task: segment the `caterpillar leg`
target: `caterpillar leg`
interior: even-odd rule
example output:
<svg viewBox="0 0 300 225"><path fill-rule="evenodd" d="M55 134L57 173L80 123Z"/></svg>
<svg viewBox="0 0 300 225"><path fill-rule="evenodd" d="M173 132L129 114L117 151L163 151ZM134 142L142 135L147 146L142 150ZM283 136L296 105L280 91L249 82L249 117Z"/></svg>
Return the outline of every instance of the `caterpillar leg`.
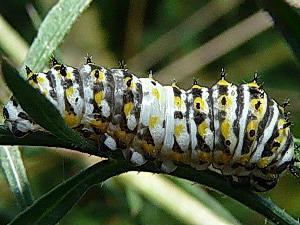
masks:
<svg viewBox="0 0 300 225"><path fill-rule="evenodd" d="M177 166L175 165L173 161L168 160L164 160L161 165L161 168L160 168L163 172L170 173L174 171L175 169L176 171Z"/></svg>
<svg viewBox="0 0 300 225"><path fill-rule="evenodd" d="M113 138L109 135L106 133L105 134L101 134L99 140L99 147L100 151L113 151L117 150L117 144L114 138Z"/></svg>
<svg viewBox="0 0 300 225"><path fill-rule="evenodd" d="M131 149L132 153L130 158L130 162L135 165L138 166L140 166L146 163L147 161L143 155L143 154L140 153L136 151L132 151Z"/></svg>

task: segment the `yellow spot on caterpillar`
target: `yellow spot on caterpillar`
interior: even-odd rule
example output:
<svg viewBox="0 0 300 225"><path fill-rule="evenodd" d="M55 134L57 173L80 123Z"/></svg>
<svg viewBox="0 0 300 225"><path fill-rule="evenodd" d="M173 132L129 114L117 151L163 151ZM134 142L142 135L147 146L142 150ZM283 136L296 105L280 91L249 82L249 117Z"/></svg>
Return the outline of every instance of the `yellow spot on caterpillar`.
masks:
<svg viewBox="0 0 300 225"><path fill-rule="evenodd" d="M177 137L181 135L184 129L185 128L183 124L179 124L175 126L175 136Z"/></svg>
<svg viewBox="0 0 300 225"><path fill-rule="evenodd" d="M265 157L261 158L257 163L257 166L260 168L266 168L264 167L268 166L269 162L269 157Z"/></svg>
<svg viewBox="0 0 300 225"><path fill-rule="evenodd" d="M259 88L259 85L254 81L251 82L247 84L249 88L250 87Z"/></svg>
<svg viewBox="0 0 300 225"><path fill-rule="evenodd" d="M195 83L192 87L192 88L197 89L201 89L202 87L200 85L196 84Z"/></svg>
<svg viewBox="0 0 300 225"><path fill-rule="evenodd" d="M41 95L47 96L49 92L47 91L49 90L44 90L40 92L43 94Z"/></svg>
<svg viewBox="0 0 300 225"><path fill-rule="evenodd" d="M104 81L106 77L105 76L105 72L101 71L103 70L96 69L92 71L91 74L91 75L97 79L99 81Z"/></svg>
<svg viewBox="0 0 300 225"><path fill-rule="evenodd" d="M282 129L282 127L286 122L286 120L284 119L279 119L278 124L278 137L275 138L274 141L275 142L279 143L279 145L278 147L275 147L273 148L275 151L279 149L279 147L280 146L281 146L286 142L287 138L287 137L289 134L289 127L287 127L284 129Z"/></svg>
<svg viewBox="0 0 300 225"><path fill-rule="evenodd" d="M224 79L220 79L217 83L219 85L228 86L232 84L228 82Z"/></svg>
<svg viewBox="0 0 300 225"><path fill-rule="evenodd" d="M39 76L37 76L37 80L39 84L41 84L45 82L45 79L43 77Z"/></svg>
<svg viewBox="0 0 300 225"><path fill-rule="evenodd" d="M196 110L201 110L199 109L204 110L207 108L207 103L200 97L196 97L194 100L194 109Z"/></svg>
<svg viewBox="0 0 300 225"><path fill-rule="evenodd" d="M125 77L123 83L124 81L124 85L125 83L127 87L129 90L136 90L136 84L133 79L132 77ZM131 81L130 82L130 83L127 82ZM131 84L130 85L130 86L127 85Z"/></svg>
<svg viewBox="0 0 300 225"><path fill-rule="evenodd" d="M99 129L103 132L105 132L107 130L108 124L109 123L104 122L100 119L96 120L97 119L93 119L92 121L91 119L91 125L94 127Z"/></svg>
<svg viewBox="0 0 300 225"><path fill-rule="evenodd" d="M206 136L208 127L208 125L206 121L203 121L202 123L198 125L198 132L201 137L202 137Z"/></svg>
<svg viewBox="0 0 300 225"><path fill-rule="evenodd" d="M225 119L222 123L221 126L221 132L222 136L226 139L228 139L230 134L231 125L228 120Z"/></svg>
<svg viewBox="0 0 300 225"><path fill-rule="evenodd" d="M71 112L65 112L65 117L64 117L66 122L68 126L72 128L73 127L77 126L79 123L79 118Z"/></svg>
<svg viewBox="0 0 300 225"><path fill-rule="evenodd" d="M125 85L129 80L132 80L132 77L125 77L124 80Z"/></svg>
<svg viewBox="0 0 300 225"><path fill-rule="evenodd" d="M241 156L238 162L243 165L246 165L250 160L250 154L245 154Z"/></svg>
<svg viewBox="0 0 300 225"><path fill-rule="evenodd" d="M99 76L98 80L103 81L105 80L105 75L103 71L99 71Z"/></svg>
<svg viewBox="0 0 300 225"><path fill-rule="evenodd" d="M73 95L74 93L74 88L72 87L70 87L66 89L66 96L69 97Z"/></svg>
<svg viewBox="0 0 300 225"><path fill-rule="evenodd" d="M158 101L160 98L160 94L157 88L153 88L152 90L152 94Z"/></svg>
<svg viewBox="0 0 300 225"><path fill-rule="evenodd" d="M278 130L279 136L287 136L289 132L290 129L291 128L287 127L283 129L282 129L284 125L286 122L286 120L284 119L279 119L278 124Z"/></svg>
<svg viewBox="0 0 300 225"><path fill-rule="evenodd" d="M66 78L69 79L73 80L74 79L74 75L73 72L67 72L67 74Z"/></svg>
<svg viewBox="0 0 300 225"><path fill-rule="evenodd" d="M225 109L232 106L232 98L228 97L230 96L224 95L222 95L218 98L219 106L226 108Z"/></svg>
<svg viewBox="0 0 300 225"><path fill-rule="evenodd" d="M256 120L252 120L248 123L247 128L247 135L249 140L254 140L255 138L258 126L258 121Z"/></svg>
<svg viewBox="0 0 300 225"><path fill-rule="evenodd" d="M284 129L282 129L283 125L287 122L286 121L285 119L279 119L278 123L279 133L281 132L281 133L285 132L283 131L289 129L289 127L287 127Z"/></svg>
<svg viewBox="0 0 300 225"><path fill-rule="evenodd" d="M32 80L27 81L29 82L29 83L32 87L37 88L37 84Z"/></svg>
<svg viewBox="0 0 300 225"><path fill-rule="evenodd" d="M126 117L128 117L131 113L132 109L133 111L134 105L132 102L129 102L125 104L123 110Z"/></svg>
<svg viewBox="0 0 300 225"><path fill-rule="evenodd" d="M130 86L129 89L132 90L136 90L136 83L133 81L132 81Z"/></svg>
<svg viewBox="0 0 300 225"><path fill-rule="evenodd" d="M260 114L262 114L264 109L264 105L265 103L264 99L252 99L250 105L251 103L251 105L255 111L259 113Z"/></svg>
<svg viewBox="0 0 300 225"><path fill-rule="evenodd" d="M95 101L96 102L98 106L102 104L101 103L104 98L104 93L105 92L101 91L97 93L96 93L94 97Z"/></svg>
<svg viewBox="0 0 300 225"><path fill-rule="evenodd" d="M177 108L180 108L182 105L182 99L178 96L177 95L174 99L174 103Z"/></svg>
<svg viewBox="0 0 300 225"><path fill-rule="evenodd" d="M149 123L149 128L151 129L155 128L159 120L159 117L155 116L150 116Z"/></svg>

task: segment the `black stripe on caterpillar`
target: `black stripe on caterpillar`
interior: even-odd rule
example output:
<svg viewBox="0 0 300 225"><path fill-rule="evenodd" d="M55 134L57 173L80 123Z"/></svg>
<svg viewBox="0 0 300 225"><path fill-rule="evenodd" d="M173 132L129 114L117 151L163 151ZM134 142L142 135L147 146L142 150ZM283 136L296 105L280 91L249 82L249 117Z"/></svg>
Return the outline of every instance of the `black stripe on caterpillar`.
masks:
<svg viewBox="0 0 300 225"><path fill-rule="evenodd" d="M98 141L99 145L99 151L114 151L121 148L134 164L141 165L149 159L154 159L161 162L161 168L169 172L176 168L176 164L185 164L199 170L209 169L229 177L236 183L245 185L257 191L265 191L274 187L280 175L285 169L293 164L295 148L287 114L284 109L287 104L279 105L267 95L257 82L257 74L250 83L236 85L229 82L225 79L225 72L222 71L220 80L210 88L205 87L194 81L192 88L186 91L181 89L174 83L170 86L162 86L150 74L149 78L139 78L125 68L115 69L109 69L93 64L88 57L86 64L77 69L66 65L60 64L54 58L52 67L47 73L34 73L27 67L28 82L42 93L58 109L68 126L80 132L86 137ZM20 106L13 96L3 109L5 122L14 135L20 137L24 135L41 129Z"/></svg>

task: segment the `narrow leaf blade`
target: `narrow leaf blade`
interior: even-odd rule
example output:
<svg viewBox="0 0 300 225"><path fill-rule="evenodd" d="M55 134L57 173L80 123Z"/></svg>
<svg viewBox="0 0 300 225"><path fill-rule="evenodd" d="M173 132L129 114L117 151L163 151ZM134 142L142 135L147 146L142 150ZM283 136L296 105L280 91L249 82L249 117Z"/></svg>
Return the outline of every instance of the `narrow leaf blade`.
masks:
<svg viewBox="0 0 300 225"><path fill-rule="evenodd" d="M30 225L34 224L43 225L49 225L56 224L78 201L87 190L92 186L96 184L104 181L112 176L114 176L126 171L130 168L127 162L123 161L118 162L105 160L94 165L85 170L79 174L67 180L66 182L62 183L47 193L34 203L33 205L22 212L9 224L12 225Z"/></svg>
<svg viewBox="0 0 300 225"><path fill-rule="evenodd" d="M59 45L63 40L65 36L69 31L76 20L89 5L93 0L60 0L51 10L43 21L40 27L36 38L31 46L27 55L23 67L24 69L26 64L35 70L38 71L42 70L46 66L49 59L54 51Z"/></svg>
<svg viewBox="0 0 300 225"><path fill-rule="evenodd" d="M19 205L21 209L23 209L29 206L33 203L33 197L31 191L30 185L28 180L26 172L21 156L21 154L18 147L14 146L15 147L5 146L0 146L0 161L2 169L8 181L11 190L15 196Z"/></svg>

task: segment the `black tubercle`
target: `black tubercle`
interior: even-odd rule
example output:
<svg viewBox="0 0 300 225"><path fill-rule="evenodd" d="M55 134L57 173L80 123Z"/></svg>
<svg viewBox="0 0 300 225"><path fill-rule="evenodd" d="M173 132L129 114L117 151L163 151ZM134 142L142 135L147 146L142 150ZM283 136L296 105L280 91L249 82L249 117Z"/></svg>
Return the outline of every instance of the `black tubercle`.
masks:
<svg viewBox="0 0 300 225"><path fill-rule="evenodd" d="M53 55L51 58L51 63L53 68L54 66L59 64L57 60Z"/></svg>
<svg viewBox="0 0 300 225"><path fill-rule="evenodd" d="M282 104L281 106L284 108L285 108L290 105L290 99L286 98Z"/></svg>
<svg viewBox="0 0 300 225"><path fill-rule="evenodd" d="M289 112L284 112L284 114L283 115L285 120L288 121L291 119L291 112L287 111Z"/></svg>
<svg viewBox="0 0 300 225"><path fill-rule="evenodd" d="M99 77L99 71L100 70L96 69L94 75L97 80Z"/></svg>
<svg viewBox="0 0 300 225"><path fill-rule="evenodd" d="M29 79L30 81L31 79L34 83L38 83L37 77L39 76L36 74L32 74Z"/></svg>
<svg viewBox="0 0 300 225"><path fill-rule="evenodd" d="M227 74L224 68L222 68L221 71L220 76L221 74L221 79L226 79L224 78L228 75Z"/></svg>
<svg viewBox="0 0 300 225"><path fill-rule="evenodd" d="M32 71L26 64L25 68L27 76L28 75L32 73Z"/></svg>
<svg viewBox="0 0 300 225"><path fill-rule="evenodd" d="M149 70L148 76L149 78L153 78L153 71L151 70Z"/></svg>
<svg viewBox="0 0 300 225"><path fill-rule="evenodd" d="M62 64L60 67L60 73L62 76L66 76L67 74L66 67Z"/></svg>
<svg viewBox="0 0 300 225"><path fill-rule="evenodd" d="M194 77L193 78L193 85L198 85L198 79Z"/></svg>
<svg viewBox="0 0 300 225"><path fill-rule="evenodd" d="M287 123L283 124L283 129L284 129L291 126L293 124L290 122L285 122Z"/></svg>
<svg viewBox="0 0 300 225"><path fill-rule="evenodd" d="M86 64L90 64L93 63L92 60L92 56L91 56L87 54L85 58L86 62Z"/></svg>
<svg viewBox="0 0 300 225"><path fill-rule="evenodd" d="M259 72L255 72L254 77L253 76L252 82L254 82L258 83L258 82L261 77L258 73Z"/></svg>
<svg viewBox="0 0 300 225"><path fill-rule="evenodd" d="M120 60L119 63L119 69L127 70L127 65L124 60Z"/></svg>

